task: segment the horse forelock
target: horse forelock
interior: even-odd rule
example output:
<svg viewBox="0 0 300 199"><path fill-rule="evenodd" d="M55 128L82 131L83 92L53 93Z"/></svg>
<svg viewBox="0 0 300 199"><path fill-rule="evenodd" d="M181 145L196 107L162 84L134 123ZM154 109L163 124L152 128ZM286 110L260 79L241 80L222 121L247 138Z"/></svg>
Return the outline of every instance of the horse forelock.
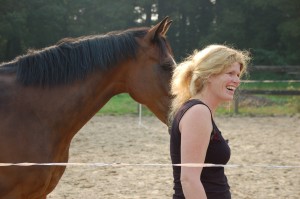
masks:
<svg viewBox="0 0 300 199"><path fill-rule="evenodd" d="M110 68L127 59L135 59L137 52L139 46L135 37L142 37L147 33L147 29L141 28L138 29L130 29L123 31L116 31L108 33L104 35L97 35L82 37L75 39L64 39L58 42L56 45L48 47L38 51L29 51L27 55L20 56L11 62L6 63L1 65L0 69L3 70L10 71L15 70L18 80L25 85L31 85L50 86L60 84L66 84L79 79L83 79L88 73L96 70L103 71L109 70Z"/></svg>

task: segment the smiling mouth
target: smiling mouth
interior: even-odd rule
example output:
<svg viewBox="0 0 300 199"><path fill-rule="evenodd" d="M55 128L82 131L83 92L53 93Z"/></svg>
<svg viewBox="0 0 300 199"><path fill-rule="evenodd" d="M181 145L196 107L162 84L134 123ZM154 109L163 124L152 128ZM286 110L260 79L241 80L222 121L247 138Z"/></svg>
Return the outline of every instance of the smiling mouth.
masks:
<svg viewBox="0 0 300 199"><path fill-rule="evenodd" d="M227 88L226 86L227 90L231 91L235 91L236 89L236 87L232 86L227 86Z"/></svg>

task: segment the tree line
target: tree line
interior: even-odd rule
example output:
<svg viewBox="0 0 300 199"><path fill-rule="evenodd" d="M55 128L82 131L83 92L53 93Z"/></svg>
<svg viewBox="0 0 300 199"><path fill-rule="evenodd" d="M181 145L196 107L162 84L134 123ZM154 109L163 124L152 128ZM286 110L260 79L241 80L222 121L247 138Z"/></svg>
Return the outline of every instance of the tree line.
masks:
<svg viewBox="0 0 300 199"><path fill-rule="evenodd" d="M166 16L170 16L173 23L167 35L175 55L176 60L180 61L195 49L200 49L211 43L226 44L241 49L249 50L253 58L253 64L264 65L300 65L300 0L173 0L50 0L0 0L0 62L8 61L19 55L26 53L28 49L39 49L52 45L61 39L67 37L76 37L94 34L103 34L115 30L123 30L131 27L150 26L155 24Z"/></svg>

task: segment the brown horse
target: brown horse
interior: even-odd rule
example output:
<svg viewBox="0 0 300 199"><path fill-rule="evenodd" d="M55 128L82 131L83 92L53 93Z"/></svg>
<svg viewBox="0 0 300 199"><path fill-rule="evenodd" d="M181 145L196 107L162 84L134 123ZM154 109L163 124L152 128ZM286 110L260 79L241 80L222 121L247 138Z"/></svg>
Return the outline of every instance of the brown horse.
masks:
<svg viewBox="0 0 300 199"><path fill-rule="evenodd" d="M68 162L69 147L73 137L87 121L109 101L112 96L121 93L129 93L133 99L149 108L162 122L166 123L170 97L169 92L169 86L172 70L175 64L170 47L165 37L171 23L170 19L166 18L152 28L136 28L118 32L113 32L103 35L84 37L76 39L64 39L57 44L39 51L32 51L0 66L0 163L10 163L31 162L35 163ZM13 166L0 167L0 198L11 199L38 199L45 198L56 186L65 170L64 166L46 166L36 165L27 167Z"/></svg>

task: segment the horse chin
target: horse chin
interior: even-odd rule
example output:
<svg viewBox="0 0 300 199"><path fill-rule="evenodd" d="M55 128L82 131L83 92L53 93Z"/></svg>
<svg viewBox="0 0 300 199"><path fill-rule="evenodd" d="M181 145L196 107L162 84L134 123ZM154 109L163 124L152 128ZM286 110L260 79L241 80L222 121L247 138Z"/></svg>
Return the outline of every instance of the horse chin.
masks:
<svg viewBox="0 0 300 199"><path fill-rule="evenodd" d="M167 120L166 116L157 114L154 113L159 120L165 124L167 124Z"/></svg>
<svg viewBox="0 0 300 199"><path fill-rule="evenodd" d="M169 106L164 106L162 103L160 107L150 107L146 105L149 110L162 122L167 125L168 119L168 110L167 110L163 107L167 107Z"/></svg>
<svg viewBox="0 0 300 199"><path fill-rule="evenodd" d="M152 103L148 101L148 103L146 102L142 102L142 101L138 99L134 96L129 93L129 94L132 98L133 99L137 102L147 107L159 120L165 124L167 124L167 122L168 114L167 116L168 111L163 107L169 107L167 106L166 106L162 103L158 103L156 100L156 104L155 107L152 101Z"/></svg>

